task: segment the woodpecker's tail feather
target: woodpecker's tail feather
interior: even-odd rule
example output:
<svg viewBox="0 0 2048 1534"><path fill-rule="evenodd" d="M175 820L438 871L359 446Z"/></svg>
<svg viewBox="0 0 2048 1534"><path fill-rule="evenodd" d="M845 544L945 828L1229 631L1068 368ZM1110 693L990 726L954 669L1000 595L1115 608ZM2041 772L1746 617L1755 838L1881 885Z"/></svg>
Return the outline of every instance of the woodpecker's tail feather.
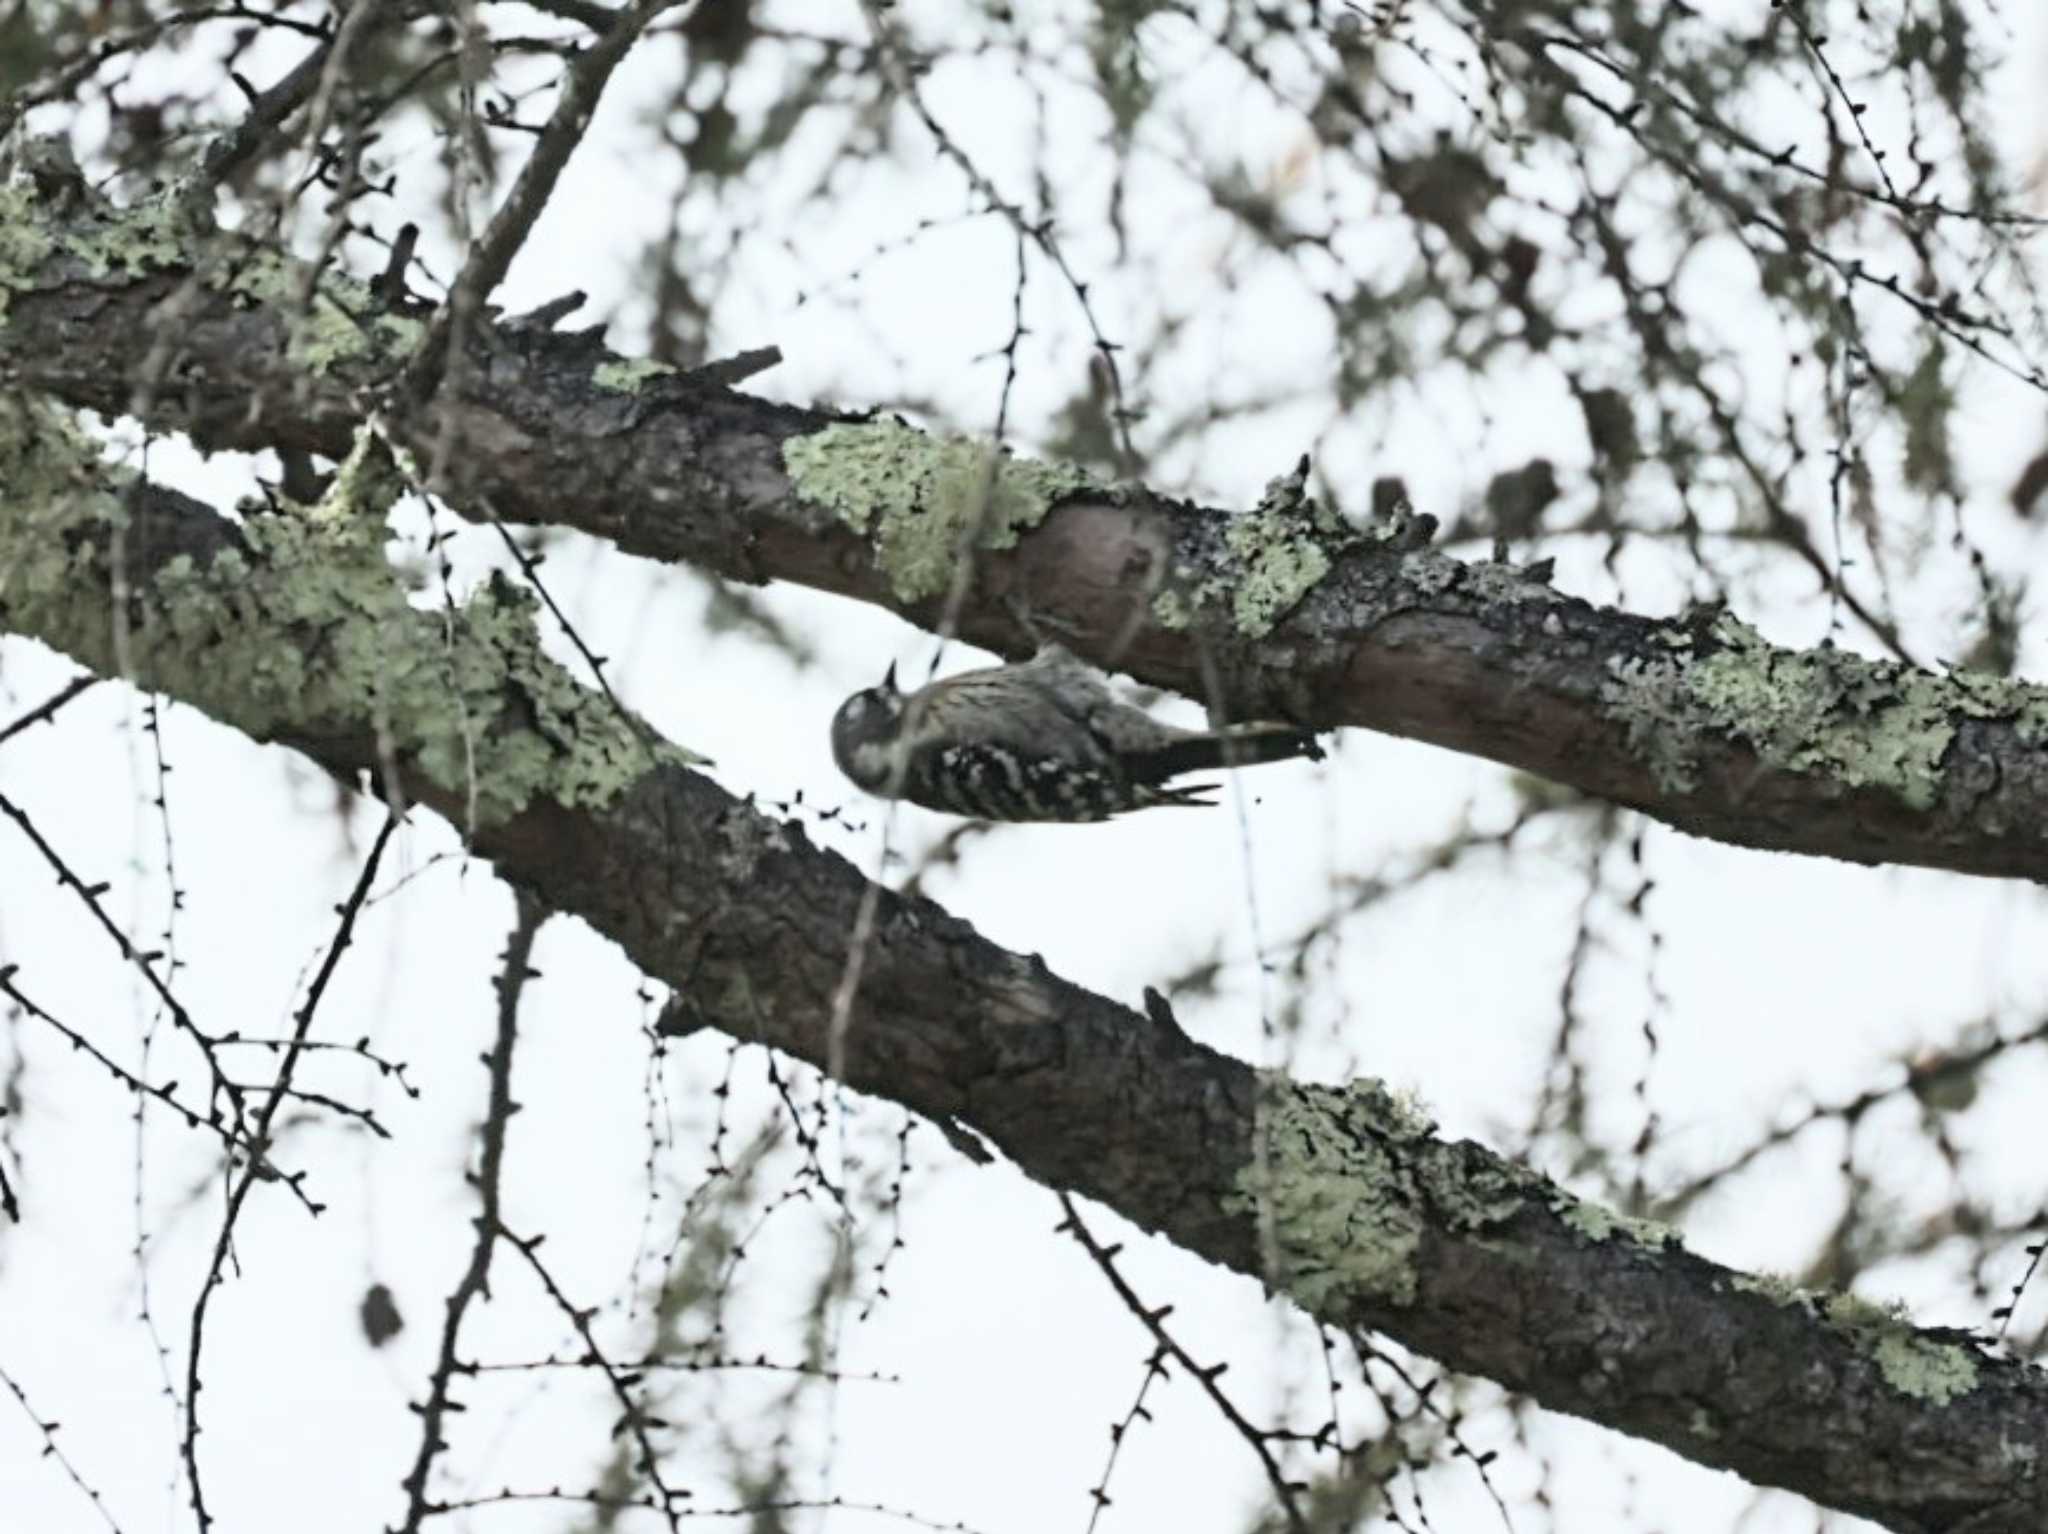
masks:
<svg viewBox="0 0 2048 1534"><path fill-rule="evenodd" d="M1324 754L1313 732L1296 726L1272 723L1248 723L1187 736L1160 747L1126 754L1123 763L1135 781L1156 785L1184 773L1260 764L1298 758L1320 760ZM1199 803L1206 801L1181 799L1172 802Z"/></svg>
<svg viewBox="0 0 2048 1534"><path fill-rule="evenodd" d="M1221 785L1206 782L1171 787L1156 785L1141 785L1139 789L1142 799L1137 808L1168 807L1214 807L1217 801L1212 797Z"/></svg>

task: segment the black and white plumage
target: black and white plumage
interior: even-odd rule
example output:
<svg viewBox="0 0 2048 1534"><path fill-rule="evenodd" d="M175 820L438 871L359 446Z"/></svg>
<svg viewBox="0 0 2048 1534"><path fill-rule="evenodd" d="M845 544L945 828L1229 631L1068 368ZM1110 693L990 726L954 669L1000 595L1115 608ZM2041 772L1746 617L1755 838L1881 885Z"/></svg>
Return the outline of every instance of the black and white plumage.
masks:
<svg viewBox="0 0 2048 1534"><path fill-rule="evenodd" d="M1168 780L1190 772L1323 755L1312 732L1293 725L1257 723L1197 731L1168 726L1114 697L1101 677L1058 645L1047 645L1026 662L971 671L937 681L907 696L896 687L893 665L881 685L849 696L834 716L831 735L834 758L848 778L867 792L981 820L1091 822L1151 806L1207 805L1215 784L1169 786Z"/></svg>

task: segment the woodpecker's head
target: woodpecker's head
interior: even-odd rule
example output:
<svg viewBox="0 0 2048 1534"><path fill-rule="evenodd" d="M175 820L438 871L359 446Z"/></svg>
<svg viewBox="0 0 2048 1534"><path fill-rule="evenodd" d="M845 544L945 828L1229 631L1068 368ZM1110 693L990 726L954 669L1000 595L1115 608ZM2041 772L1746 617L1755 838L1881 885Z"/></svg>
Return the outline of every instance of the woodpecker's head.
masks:
<svg viewBox="0 0 2048 1534"><path fill-rule="evenodd" d="M880 685L852 694L838 709L831 724L831 741L834 758L841 771L860 788L873 793L885 792L894 769L893 753L902 733L907 701L897 687L893 662Z"/></svg>

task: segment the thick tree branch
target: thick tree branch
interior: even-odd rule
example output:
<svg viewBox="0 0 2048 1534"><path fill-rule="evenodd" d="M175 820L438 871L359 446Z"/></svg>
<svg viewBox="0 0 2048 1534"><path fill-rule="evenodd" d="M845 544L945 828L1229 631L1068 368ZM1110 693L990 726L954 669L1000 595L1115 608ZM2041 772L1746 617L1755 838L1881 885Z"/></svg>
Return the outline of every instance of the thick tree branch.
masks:
<svg viewBox="0 0 2048 1534"><path fill-rule="evenodd" d="M1744 846L2048 880L2048 690L1976 673L1926 673L1833 650L1782 651L1712 610L1661 621L1594 606L1552 590L1540 573L1452 560L1426 548L1423 520L1353 527L1283 495L1250 516L1182 505L1135 487L1096 486L1058 466L1006 463L989 517L975 503L990 481L979 447L750 398L607 354L591 337L477 327L470 361L425 410L389 400L390 431L443 473L450 499L518 521L573 526L655 559L689 561L737 580L785 579L892 607L913 621L933 623L965 524L985 529L959 634L1013 656L1050 630L1083 654L1231 711L1377 729L1500 761L1640 809L1678 828ZM14 257L0 272L0 369L66 402L119 413L130 407L138 337L175 292L177 385L149 395L149 426L189 431L201 444L341 454L421 339L418 323L381 310L362 286L329 279L309 316L274 297L297 288L268 252L249 248L194 273L195 238L165 229L160 205L120 214L78 188L60 194L20 181L4 195Z"/></svg>
<svg viewBox="0 0 2048 1534"><path fill-rule="evenodd" d="M1965 1333L1914 1329L1864 1303L1751 1278L1685 1253L1668 1230L1620 1220L1469 1142L1447 1143L1375 1082L1313 1088L1260 1074L1187 1038L1159 1005L1135 1012L1057 978L1038 960L1005 952L929 901L883 894L845 1057L845 1080L942 1123L965 1122L1042 1182L1096 1198L1189 1251L1281 1288L1324 1323L1380 1330L1425 1354L1693 1458L1914 1533L2031 1534L2048 1524L2048 1478L2031 1446L2048 1440L2048 1376L1982 1351ZM110 545L122 517L134 677L253 735L302 750L351 782L403 781L407 796L457 820L475 813L474 847L509 879L588 921L678 992L673 1011L821 1065L828 1058L831 1003L864 882L855 869L640 740L602 696L574 686L540 654L528 599L486 587L453 620L413 610L383 562L381 506L392 486L368 451L353 456L317 514L289 510L236 528L169 491L109 492L93 451L45 407L0 396L0 543L10 554L0 625L45 639L102 673L114 666ZM1275 1269L1261 1261L1261 1205L1275 1234Z"/></svg>

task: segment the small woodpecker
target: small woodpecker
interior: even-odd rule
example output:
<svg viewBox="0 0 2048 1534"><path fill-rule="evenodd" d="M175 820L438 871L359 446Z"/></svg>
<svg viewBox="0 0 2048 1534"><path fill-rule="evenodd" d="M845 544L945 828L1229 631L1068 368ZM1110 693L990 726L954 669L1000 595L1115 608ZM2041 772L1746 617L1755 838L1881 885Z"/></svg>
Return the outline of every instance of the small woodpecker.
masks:
<svg viewBox="0 0 2048 1534"><path fill-rule="evenodd" d="M836 712L830 729L834 759L847 777L866 792L964 816L999 821L1091 822L1149 807L1207 805L1215 784L1168 785L1168 780L1186 773L1323 755L1312 731L1288 724L1252 723L1195 731L1166 725L1114 697L1101 677L1058 645L1046 645L1029 661L961 673L905 695L897 688L893 664L880 685L851 695Z"/></svg>

